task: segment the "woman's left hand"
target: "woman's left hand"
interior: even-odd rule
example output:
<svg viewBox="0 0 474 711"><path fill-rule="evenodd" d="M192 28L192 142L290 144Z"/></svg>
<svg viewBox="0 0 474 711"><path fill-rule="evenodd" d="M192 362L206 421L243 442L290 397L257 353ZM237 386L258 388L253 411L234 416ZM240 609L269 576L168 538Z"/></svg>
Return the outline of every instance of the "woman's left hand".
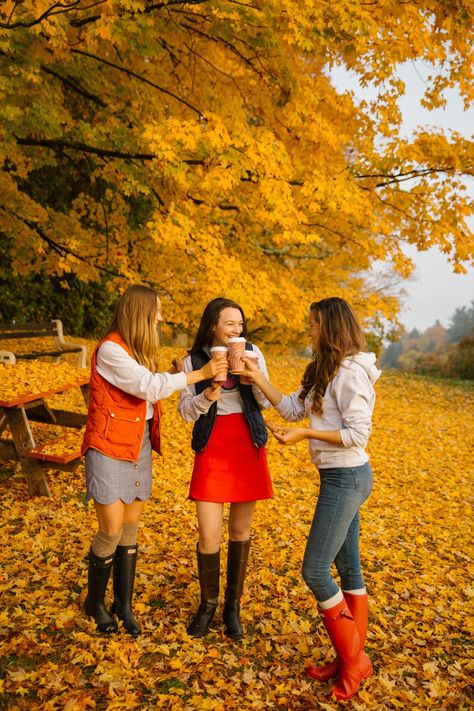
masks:
<svg viewBox="0 0 474 711"><path fill-rule="evenodd" d="M242 356L241 360L243 363L243 369L241 374L246 376L248 378L253 381L255 380L255 376L261 372L259 366L249 358Z"/></svg>
<svg viewBox="0 0 474 711"><path fill-rule="evenodd" d="M275 437L280 444L286 445L290 445L295 444L300 441L307 438L305 429L300 427L294 428L281 428L273 430L272 431Z"/></svg>
<svg viewBox="0 0 474 711"><path fill-rule="evenodd" d="M271 421L264 418L265 427L270 431L273 433L282 431L282 425L278 423L274 422Z"/></svg>
<svg viewBox="0 0 474 711"><path fill-rule="evenodd" d="M171 374L175 374L183 371L183 362L181 358L176 357L172 359L172 365L170 369L167 371Z"/></svg>

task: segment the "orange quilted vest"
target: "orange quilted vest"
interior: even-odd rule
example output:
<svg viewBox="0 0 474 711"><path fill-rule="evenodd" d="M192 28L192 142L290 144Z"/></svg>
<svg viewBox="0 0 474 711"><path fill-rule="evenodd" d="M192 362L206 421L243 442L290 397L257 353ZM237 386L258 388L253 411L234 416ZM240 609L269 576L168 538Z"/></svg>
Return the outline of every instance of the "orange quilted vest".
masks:
<svg viewBox="0 0 474 711"><path fill-rule="evenodd" d="M132 355L129 348L118 333L114 332L107 335L96 347L92 357L91 368L90 397L87 423L81 450L83 455L90 447L112 458L131 461L138 461L146 420L147 404L145 400L127 393L105 380L97 371L96 357L98 348L106 341L111 341L121 346L128 354ZM161 406L158 401L154 406L154 415L152 419L150 437L153 450L160 453L160 419L162 412Z"/></svg>

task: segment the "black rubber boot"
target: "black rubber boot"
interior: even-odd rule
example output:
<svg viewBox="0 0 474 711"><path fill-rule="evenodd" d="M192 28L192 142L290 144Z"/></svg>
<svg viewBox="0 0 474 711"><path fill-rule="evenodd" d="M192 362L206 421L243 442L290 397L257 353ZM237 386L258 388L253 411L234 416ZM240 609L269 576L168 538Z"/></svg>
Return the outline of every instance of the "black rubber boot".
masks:
<svg viewBox="0 0 474 711"><path fill-rule="evenodd" d="M93 617L100 632L108 634L115 633L118 629L116 621L109 613L105 607L105 594L114 558L111 556L104 558L97 557L90 549L89 556L88 581L88 593L84 603L84 607L86 614Z"/></svg>
<svg viewBox="0 0 474 711"><path fill-rule="evenodd" d="M136 637L141 634L141 629L134 616L131 607L132 598L134 586L138 545L122 546L118 545L114 556L113 571L113 581L114 599L112 607L112 611L122 620L124 629L132 636Z"/></svg>
<svg viewBox="0 0 474 711"><path fill-rule="evenodd" d="M242 595L250 546L250 540L244 541L231 541L230 539L228 549L227 572L227 582L223 618L225 625L225 634L234 639L240 639L243 635L243 631L240 620L240 600Z"/></svg>
<svg viewBox="0 0 474 711"><path fill-rule="evenodd" d="M201 554L197 546L197 559L199 580L201 591L201 601L196 614L187 629L187 633L194 637L201 637L206 635L215 613L217 605L219 593L220 557L220 552L212 554Z"/></svg>

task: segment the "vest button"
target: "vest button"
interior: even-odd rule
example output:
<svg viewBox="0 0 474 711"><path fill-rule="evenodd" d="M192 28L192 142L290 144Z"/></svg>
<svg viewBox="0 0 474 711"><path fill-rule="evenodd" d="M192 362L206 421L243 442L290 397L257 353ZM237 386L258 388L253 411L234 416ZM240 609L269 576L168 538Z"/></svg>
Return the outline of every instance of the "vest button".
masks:
<svg viewBox="0 0 474 711"><path fill-rule="evenodd" d="M111 417L115 417L115 413L111 413Z"/></svg>
<svg viewBox="0 0 474 711"><path fill-rule="evenodd" d="M139 417L136 417L136 418L137 423L140 419Z"/></svg>
<svg viewBox="0 0 474 711"><path fill-rule="evenodd" d="M138 464L134 464L134 469L137 470L138 468Z"/></svg>
<svg viewBox="0 0 474 711"><path fill-rule="evenodd" d="M139 487L140 486L140 482L138 481L136 481L135 484L136 487Z"/></svg>

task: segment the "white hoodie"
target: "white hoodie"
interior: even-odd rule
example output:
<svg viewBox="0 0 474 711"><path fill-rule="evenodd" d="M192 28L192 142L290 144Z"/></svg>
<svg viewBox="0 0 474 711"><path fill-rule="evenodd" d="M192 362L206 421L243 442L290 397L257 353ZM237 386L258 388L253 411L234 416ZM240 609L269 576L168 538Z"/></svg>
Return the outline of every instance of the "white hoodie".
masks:
<svg viewBox="0 0 474 711"><path fill-rule="evenodd" d="M295 422L308 416L311 430L340 431L343 446L338 446L315 439L309 439L309 450L312 461L318 469L337 467L356 467L369 461L365 449L370 435L372 415L375 402L375 392L373 386L381 373L375 365L376 357L374 353L359 353L343 360L336 375L326 388L322 404L322 412L316 414L311 411L312 397L311 390L303 403L299 398L301 389L283 398L276 408L285 420Z"/></svg>

